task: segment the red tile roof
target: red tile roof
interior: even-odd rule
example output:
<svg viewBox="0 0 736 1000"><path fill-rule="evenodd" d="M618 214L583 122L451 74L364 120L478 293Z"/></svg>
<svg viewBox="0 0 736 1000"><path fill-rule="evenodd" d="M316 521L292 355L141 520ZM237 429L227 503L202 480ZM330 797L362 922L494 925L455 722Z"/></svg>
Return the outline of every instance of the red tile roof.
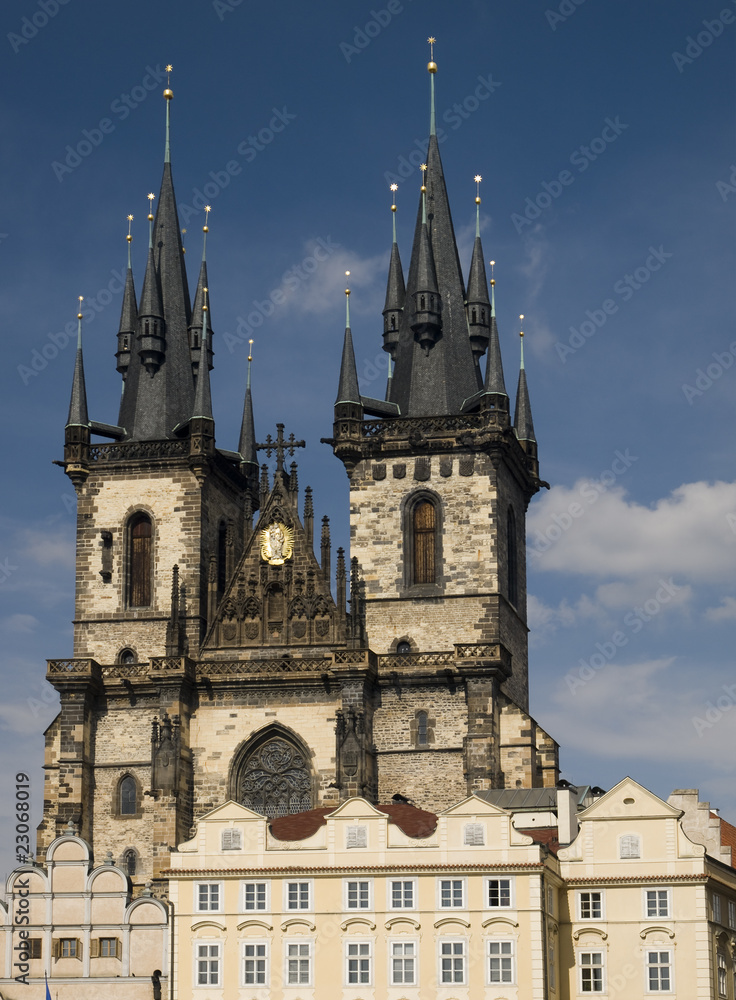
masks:
<svg viewBox="0 0 736 1000"><path fill-rule="evenodd" d="M731 859L730 863L732 867L736 867L736 827L721 818L721 824L720 828L721 834L721 842L722 846L730 847L731 851Z"/></svg>
<svg viewBox="0 0 736 1000"><path fill-rule="evenodd" d="M285 841L301 840L312 836L326 821L326 816L334 811L336 807L324 807L273 819L270 824L271 832L277 839ZM433 813L402 803L392 803L388 805L379 805L375 808L389 816L389 821L395 824L408 836L415 838L425 838L433 833L437 825L437 816Z"/></svg>
<svg viewBox="0 0 736 1000"><path fill-rule="evenodd" d="M558 827L552 827L550 828L542 828L520 829L517 831L532 838L535 843L543 844L556 856L560 846L558 839Z"/></svg>

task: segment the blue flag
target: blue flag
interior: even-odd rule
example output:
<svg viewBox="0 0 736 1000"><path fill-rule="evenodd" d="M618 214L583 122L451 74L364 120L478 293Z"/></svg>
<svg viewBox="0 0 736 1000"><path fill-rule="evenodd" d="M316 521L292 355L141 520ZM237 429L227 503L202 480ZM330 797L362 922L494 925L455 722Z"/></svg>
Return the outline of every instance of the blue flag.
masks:
<svg viewBox="0 0 736 1000"><path fill-rule="evenodd" d="M52 1000L48 984L47 976L45 976L46 984L46 1000Z"/></svg>

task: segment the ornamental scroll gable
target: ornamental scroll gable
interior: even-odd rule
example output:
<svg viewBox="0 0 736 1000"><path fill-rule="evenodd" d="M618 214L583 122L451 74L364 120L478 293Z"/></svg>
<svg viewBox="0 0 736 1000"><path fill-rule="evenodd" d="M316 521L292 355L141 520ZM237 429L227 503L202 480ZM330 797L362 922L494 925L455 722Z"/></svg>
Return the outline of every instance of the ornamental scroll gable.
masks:
<svg viewBox="0 0 736 1000"><path fill-rule="evenodd" d="M320 565L313 551L313 518L310 493L303 523L299 516L297 493L290 487L297 479L277 475L273 486L230 582L215 612L201 652L226 651L230 654L261 647L300 646L306 647L339 645L345 642L345 610L339 611L331 593L329 565ZM322 550L324 558L325 548L323 536Z"/></svg>

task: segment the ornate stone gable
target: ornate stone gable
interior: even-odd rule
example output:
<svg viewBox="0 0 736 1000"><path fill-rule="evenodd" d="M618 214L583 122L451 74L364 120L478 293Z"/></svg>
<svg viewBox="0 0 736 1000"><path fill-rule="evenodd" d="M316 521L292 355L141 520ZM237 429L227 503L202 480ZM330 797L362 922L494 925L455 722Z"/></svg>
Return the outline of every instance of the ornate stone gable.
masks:
<svg viewBox="0 0 736 1000"><path fill-rule="evenodd" d="M328 646L345 643L345 613L338 608L330 591L329 532L325 524L322 539L323 565L314 556L311 534L299 518L296 491L291 489L291 480L277 472L274 483L232 578L216 610L213 623L202 647L203 656L216 651L236 652L267 647L299 646L303 647ZM312 514L310 510L304 515L310 530Z"/></svg>

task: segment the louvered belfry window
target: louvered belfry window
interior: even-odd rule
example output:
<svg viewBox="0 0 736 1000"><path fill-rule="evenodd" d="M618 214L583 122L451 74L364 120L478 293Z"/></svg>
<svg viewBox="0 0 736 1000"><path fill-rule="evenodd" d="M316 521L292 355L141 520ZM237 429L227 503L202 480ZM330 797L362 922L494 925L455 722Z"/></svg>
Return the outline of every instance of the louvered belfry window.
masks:
<svg viewBox="0 0 736 1000"><path fill-rule="evenodd" d="M152 526L150 518L146 515L138 515L130 525L129 546L129 606L139 608L150 607L152 603Z"/></svg>
<svg viewBox="0 0 736 1000"><path fill-rule="evenodd" d="M414 554L414 584L430 584L435 582L435 552L436 530L436 514L434 506L430 501L422 500L415 507L413 512Z"/></svg>

